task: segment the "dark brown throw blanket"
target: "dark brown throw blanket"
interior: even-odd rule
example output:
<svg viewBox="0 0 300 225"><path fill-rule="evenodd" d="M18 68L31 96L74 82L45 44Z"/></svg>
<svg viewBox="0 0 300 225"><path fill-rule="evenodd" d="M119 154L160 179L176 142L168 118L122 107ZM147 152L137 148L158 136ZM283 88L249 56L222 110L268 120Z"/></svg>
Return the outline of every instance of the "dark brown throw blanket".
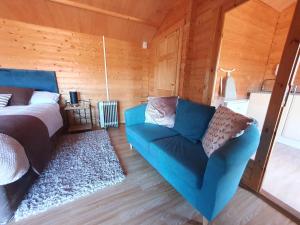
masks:
<svg viewBox="0 0 300 225"><path fill-rule="evenodd" d="M33 116L25 115L0 115L0 132L12 137L18 141L24 148L29 161L32 167L39 172L43 170L49 161L51 156L51 144L47 128L45 124L39 119Z"/></svg>
<svg viewBox="0 0 300 225"><path fill-rule="evenodd" d="M10 136L17 140L24 148L29 161L31 165L36 171L41 172L45 168L51 157L51 150L52 144L49 137L48 130L44 123L35 117L26 115L4 115L0 117L0 132ZM13 215L19 204L33 182L38 177L31 168L22 178L11 184L0 186L0 224L6 224Z"/></svg>
<svg viewBox="0 0 300 225"><path fill-rule="evenodd" d="M33 183L38 177L38 175L30 168L28 172L21 178L15 182L7 185L1 186L0 187L0 224L6 224L13 216L15 211L17 210L18 206L23 199L29 189Z"/></svg>

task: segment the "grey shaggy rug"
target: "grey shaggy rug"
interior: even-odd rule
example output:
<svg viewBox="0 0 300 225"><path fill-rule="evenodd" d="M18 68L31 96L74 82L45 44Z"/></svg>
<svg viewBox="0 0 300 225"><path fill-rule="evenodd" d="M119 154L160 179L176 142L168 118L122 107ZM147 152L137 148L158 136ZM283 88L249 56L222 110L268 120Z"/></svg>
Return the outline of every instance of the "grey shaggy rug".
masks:
<svg viewBox="0 0 300 225"><path fill-rule="evenodd" d="M17 221L26 217L32 215L45 211L50 208L58 206L90 194L104 188L115 184L122 181L125 177L117 157L111 144L109 136L107 132L103 130L97 130L78 134L66 135L61 137L56 148L57 153L47 168L40 176L18 208L15 214L15 220Z"/></svg>

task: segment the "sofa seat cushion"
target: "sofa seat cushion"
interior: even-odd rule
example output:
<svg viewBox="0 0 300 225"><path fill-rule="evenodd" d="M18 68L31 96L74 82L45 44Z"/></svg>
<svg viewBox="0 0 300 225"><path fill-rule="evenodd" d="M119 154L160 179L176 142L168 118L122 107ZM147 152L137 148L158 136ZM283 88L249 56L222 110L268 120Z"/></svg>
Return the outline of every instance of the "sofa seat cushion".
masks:
<svg viewBox="0 0 300 225"><path fill-rule="evenodd" d="M151 124L137 124L139 125L135 125L126 127L127 137L129 138L129 142L134 146L137 148L139 147L144 149L148 149L150 141L151 142L160 139L172 136L178 135L178 133L172 129L162 126Z"/></svg>
<svg viewBox="0 0 300 225"><path fill-rule="evenodd" d="M191 142L185 138L180 135L154 141L150 144L149 153L158 160L161 168L162 169L168 170L174 174L179 179L183 179L190 187L200 188L202 184L202 179L204 175L205 170L208 159L203 149L201 142L196 144Z"/></svg>

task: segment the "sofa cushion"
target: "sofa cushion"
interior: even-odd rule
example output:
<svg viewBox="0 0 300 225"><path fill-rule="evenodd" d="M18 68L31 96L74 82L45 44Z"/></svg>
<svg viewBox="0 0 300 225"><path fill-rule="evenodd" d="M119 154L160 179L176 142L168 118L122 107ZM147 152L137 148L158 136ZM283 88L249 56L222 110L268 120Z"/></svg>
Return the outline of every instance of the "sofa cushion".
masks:
<svg viewBox="0 0 300 225"><path fill-rule="evenodd" d="M253 123L253 119L251 119L243 115L236 113L228 108L223 106L219 106L216 112L210 122L207 130L203 138L202 142L204 150L208 157L209 157L218 149L231 139L241 135L247 127Z"/></svg>
<svg viewBox="0 0 300 225"><path fill-rule="evenodd" d="M176 112L175 124L173 129L194 143L199 142L202 138L215 111L215 107L194 103L187 100L179 99L178 102Z"/></svg>
<svg viewBox="0 0 300 225"><path fill-rule="evenodd" d="M148 149L149 146L148 146L150 142L163 138L178 135L178 133L172 129L162 126L151 124L137 124L139 125L135 125L126 127L126 129L127 137L130 139L129 142L136 147L140 146L139 147L144 149Z"/></svg>
<svg viewBox="0 0 300 225"><path fill-rule="evenodd" d="M202 184L202 179L204 175L205 170L208 159L203 149L201 142L195 144L180 135L170 137L154 141L150 144L149 153L150 154L159 161L161 168L171 171L179 179L183 179L192 187L200 188Z"/></svg>
<svg viewBox="0 0 300 225"><path fill-rule="evenodd" d="M145 123L155 124L158 125L165 126L169 128L173 128L174 127L175 119L176 107L178 99L178 97L174 96L170 97L148 97L148 102L145 113Z"/></svg>

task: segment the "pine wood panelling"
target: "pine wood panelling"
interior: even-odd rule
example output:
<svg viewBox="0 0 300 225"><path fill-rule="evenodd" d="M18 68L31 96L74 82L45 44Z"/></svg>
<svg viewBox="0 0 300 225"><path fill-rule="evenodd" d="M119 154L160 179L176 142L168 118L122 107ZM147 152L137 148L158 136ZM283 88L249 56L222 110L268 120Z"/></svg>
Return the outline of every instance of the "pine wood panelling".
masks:
<svg viewBox="0 0 300 225"><path fill-rule="evenodd" d="M218 34L222 28L223 14L228 8L232 8L238 6L244 2L248 2L241 0L216 0L212 1L206 0L193 0L193 9L191 15L191 21L190 25L188 51L184 75L183 96L194 101L208 104L212 104L212 98L214 95L215 86L216 76L215 77L216 70L215 66L218 59ZM257 21L257 18L261 18L270 16L269 12L273 9L269 9L265 11L259 11L251 18L246 21L251 25L251 21ZM244 64L246 70L251 72L253 66L250 62L248 66ZM236 31L245 30L241 23ZM255 34L255 39L263 38L259 34ZM241 16L238 20L244 20L247 14ZM270 20L265 23L274 23L274 17ZM259 82L255 82L255 86L251 87L256 89ZM260 4L266 8L269 6L261 2ZM245 46L252 44L250 42L245 44ZM258 49L260 56L262 50ZM266 42L264 40L259 46ZM235 58L235 55L231 56L231 58ZM265 73L261 69L260 72ZM252 54L255 51L251 50ZM254 11L253 7L251 10ZM261 33L266 33L265 31Z"/></svg>
<svg viewBox="0 0 300 225"><path fill-rule="evenodd" d="M202 225L202 216L175 191L140 155L137 151L130 149L125 137L124 126L119 129L110 129L109 133L114 147L126 174L126 178L122 183L108 187L95 193L70 203L60 206L18 222L11 222L10 225L42 225L65 224L71 225L86 224L97 225L101 224L110 225L147 225L151 224L156 225ZM223 211L210 225L264 225L268 224L289 225L296 225L296 224L253 194L240 187L233 199Z"/></svg>
<svg viewBox="0 0 300 225"><path fill-rule="evenodd" d="M207 0L199 1L195 0L193 4L193 10L191 14L190 33L188 52L186 67L184 78L185 79L184 86L184 91L183 96L193 101L204 103L209 103L209 82L211 69L211 62L213 53L214 39L217 27L220 14L220 6L226 2L221 0L211 1Z"/></svg>
<svg viewBox="0 0 300 225"><path fill-rule="evenodd" d="M280 12L287 8L289 6L297 1L298 0L260 0L263 2L269 5L275 9Z"/></svg>
<svg viewBox="0 0 300 225"><path fill-rule="evenodd" d="M106 45L107 55L108 77L108 81L110 88L110 93L111 99L115 99L120 101L120 105L121 109L129 108L141 103L141 102L148 94L148 80L150 64L150 57L148 49L142 49L142 46L134 43L130 43L113 39L108 39ZM123 116L123 111L122 109L121 120L124 121Z"/></svg>
<svg viewBox="0 0 300 225"><path fill-rule="evenodd" d="M185 81L186 81L185 77L188 72L188 65L187 67L188 61L188 54L190 50L189 47L190 42L191 24L192 15L193 11L193 7L195 6L194 0L190 0L188 4L188 5L185 16L185 22L182 29L183 34L182 35L182 48L181 55L180 70L179 74L178 95L182 97L186 97L184 95L184 89Z"/></svg>
<svg viewBox="0 0 300 225"><path fill-rule="evenodd" d="M236 85L238 98L243 98L247 97L249 91L256 91L260 90L269 56L276 25L279 13L272 8L256 0L250 0L244 4L226 13L224 22L222 43L221 45L219 67L228 69L237 68L233 75ZM215 92L217 97L220 93L220 77L225 78L226 74L218 69Z"/></svg>
<svg viewBox="0 0 300 225"><path fill-rule="evenodd" d="M169 93L163 93L155 88L155 63L158 59L157 58L156 50L158 46L160 39L165 36L177 30L179 31L179 44L177 72L176 91L177 95L183 96L183 89L185 69L188 48L190 25L190 20L193 0L185 0L187 1L182 1L177 4L169 11L167 15L164 19L155 36L150 46L151 54L151 58L152 68L149 79L149 94L156 96L168 94Z"/></svg>
<svg viewBox="0 0 300 225"><path fill-rule="evenodd" d="M132 16L116 12L108 10L104 10L106 9L96 7L89 4L88 4L77 2L70 0L47 0L49 1L60 4L64 5L81 9L96 13L113 17L127 20L132 21L139 23L145 24L151 26L155 27L158 26L150 21L139 18Z"/></svg>
<svg viewBox="0 0 300 225"><path fill-rule="evenodd" d="M271 49L267 66L265 74L265 79L276 79L275 75L276 65L279 64L282 54L284 46L291 23L292 18L294 13L295 7L296 4L292 5L281 12L279 18L273 40ZM294 84L298 85L299 87L300 83L300 70L298 70Z"/></svg>
<svg viewBox="0 0 300 225"><path fill-rule="evenodd" d="M239 0L216 0L212 1L206 0L193 0L193 9L191 15L191 22L189 36L188 52L184 77L183 96L194 101L208 104L212 104L212 98L215 90L219 89L215 85L217 68L215 66L218 60L219 32L221 32L223 20L223 13L230 8L236 7L247 1ZM248 75L252 72L252 68L256 66L258 60L265 60L265 54L261 54L266 51L266 47L269 43L270 39L270 29L268 28L250 38L249 34L245 34L248 41L238 46L249 50L253 57L255 53L254 65L252 60L247 64L241 60L246 70L245 77L249 76L257 76L257 74ZM250 7L247 13L239 15L236 21L244 21L250 25L250 31L258 30L252 26L259 20L263 28L274 24L274 20L276 20L276 11L269 6L260 1L256 0L257 5L267 10L265 11L259 10L255 13L255 8ZM237 28L234 32L230 33L230 40L235 47L229 51L231 59L235 60L236 55L234 53L236 44L231 37L248 29L243 26L240 22ZM263 49L256 48L257 52L251 49L251 45L260 40L259 46L264 46ZM253 86L249 89L257 89L260 84L257 80ZM264 70L262 65L259 71L264 77ZM263 23L264 17L271 19ZM254 16L250 18L248 13L252 12ZM240 88L249 88L244 85ZM250 57L244 54L244 58ZM245 79L249 81L249 77ZM274 16L272 19L272 13ZM256 55L258 52L258 58Z"/></svg>
<svg viewBox="0 0 300 225"><path fill-rule="evenodd" d="M122 1L118 0L73 0L67 1L86 5L87 7L110 11L112 13L118 13L130 17L134 17L138 20L145 21L145 24L135 21L103 14L88 10L61 4L47 0L0 0L0 12L1 18L9 19L39 25L68 30L81 33L85 33L95 35L104 35L108 37L121 40L138 42L147 41L151 41L159 26L162 22L169 10L184 0L145 0L141 1L131 0Z"/></svg>
<svg viewBox="0 0 300 225"><path fill-rule="evenodd" d="M159 27L168 12L173 9L177 5L181 5L186 0L163 0L165 1L157 0L145 0L141 1L133 0L103 0L76 0L78 2L91 5L92 6L106 10L108 10L119 13L136 17L149 22L156 25L156 27ZM75 0L71 0L74 1L75 3Z"/></svg>
<svg viewBox="0 0 300 225"><path fill-rule="evenodd" d="M187 20L187 17L189 13L189 8L192 1L193 0L185 0L183 1L177 1L177 4L176 4L171 8L169 10L159 27L157 32L156 33L154 38L158 38L160 34L164 33L166 31L171 28L175 24L182 20Z"/></svg>
<svg viewBox="0 0 300 225"><path fill-rule="evenodd" d="M102 42L102 37L77 33L18 22L9 20L0 19L0 67L26 69L47 70L56 71L60 93L63 97L68 99L68 91L72 89L79 90L81 99L91 99L94 113L94 119L97 114L96 105L97 101L106 99L105 89ZM115 99L120 101L120 109L121 121L123 121L123 115L124 109L136 105L141 97L147 95L148 89L149 50L143 50L139 44L107 38L107 59L111 99Z"/></svg>

